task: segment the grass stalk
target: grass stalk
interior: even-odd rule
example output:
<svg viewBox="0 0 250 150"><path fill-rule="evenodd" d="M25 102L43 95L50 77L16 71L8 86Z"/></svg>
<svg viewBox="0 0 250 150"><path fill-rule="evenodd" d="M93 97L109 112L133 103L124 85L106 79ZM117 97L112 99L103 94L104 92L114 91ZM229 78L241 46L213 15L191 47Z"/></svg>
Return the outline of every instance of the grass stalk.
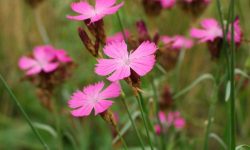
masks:
<svg viewBox="0 0 250 150"><path fill-rule="evenodd" d="M4 87L10 96L11 98L17 106L21 112L27 122L35 135L40 142L44 148L45 150L49 150L49 147L48 146L44 141L40 134L34 126L31 120L20 103L19 102L14 94L5 80L0 73L0 79L4 86Z"/></svg>
<svg viewBox="0 0 250 150"><path fill-rule="evenodd" d="M141 92L138 92L138 95L140 96L136 96L137 101L140 109L143 122L144 126L146 130L146 132L150 146L151 150L155 149L153 147L153 145L150 137L149 130L149 125L148 127L149 123L149 120L146 120L145 113L144 109L143 108L142 101L143 103L143 98Z"/></svg>
<svg viewBox="0 0 250 150"><path fill-rule="evenodd" d="M122 102L125 107L126 110L132 125L135 131L141 145L141 148L144 150L145 150L145 146L142 139L138 129L136 126L131 114L129 110L127 102L126 102L124 94L122 94Z"/></svg>

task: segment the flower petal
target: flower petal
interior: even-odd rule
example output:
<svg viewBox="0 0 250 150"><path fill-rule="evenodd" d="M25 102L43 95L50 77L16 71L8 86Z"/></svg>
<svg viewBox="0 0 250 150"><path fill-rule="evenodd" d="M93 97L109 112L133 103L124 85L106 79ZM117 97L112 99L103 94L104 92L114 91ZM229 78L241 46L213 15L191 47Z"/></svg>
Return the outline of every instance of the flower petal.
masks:
<svg viewBox="0 0 250 150"><path fill-rule="evenodd" d="M84 105L85 102L86 104L86 95L82 92L78 90L79 91L77 91L71 96L71 100L68 101L68 104L70 108L76 108L80 107Z"/></svg>
<svg viewBox="0 0 250 150"><path fill-rule="evenodd" d="M115 4L116 0L96 0L95 9L98 10L102 10L109 7L113 6Z"/></svg>
<svg viewBox="0 0 250 150"><path fill-rule="evenodd" d="M109 108L113 103L112 101L106 100L99 100L98 103L96 103L94 107L95 112L95 116L96 115L103 112Z"/></svg>
<svg viewBox="0 0 250 150"><path fill-rule="evenodd" d="M116 81L121 80L125 78L130 76L131 72L130 71L130 67L128 66L121 66L117 69L116 69L114 73L109 77L108 76L108 80L112 81Z"/></svg>
<svg viewBox="0 0 250 150"><path fill-rule="evenodd" d="M18 64L20 68L20 69L25 70L26 70L34 66L38 65L37 61L34 60L34 59L24 56L22 57L21 57Z"/></svg>
<svg viewBox="0 0 250 150"><path fill-rule="evenodd" d="M112 58L122 58L126 56L128 56L128 52L126 43L124 42L126 41L117 42L119 41L115 41L110 43L109 43L105 46L103 50L106 55Z"/></svg>
<svg viewBox="0 0 250 150"><path fill-rule="evenodd" d="M145 42L143 42L133 53L128 57L132 58L130 59L139 58L153 54L156 52L157 48L155 44L155 43L147 41Z"/></svg>
<svg viewBox="0 0 250 150"><path fill-rule="evenodd" d="M109 74L110 74L116 70L117 66L117 61L114 59L98 59L97 62L98 60L98 64L96 64L95 71L98 75L105 76Z"/></svg>
<svg viewBox="0 0 250 150"><path fill-rule="evenodd" d="M90 115L91 112L94 107L94 106L89 104L85 104L85 105L75 110L71 111L71 114L76 117L86 116Z"/></svg>
<svg viewBox="0 0 250 150"><path fill-rule="evenodd" d="M104 82L98 82L98 83L91 85L88 86L83 89L83 92L89 97L93 97L98 95L101 90L102 90L104 86Z"/></svg>
<svg viewBox="0 0 250 150"><path fill-rule="evenodd" d="M57 68L59 65L59 63L49 63L45 65L42 67L42 68L44 72L48 73L54 71L56 68L57 70Z"/></svg>
<svg viewBox="0 0 250 150"><path fill-rule="evenodd" d="M28 70L26 74L26 75L30 76L28 75L34 75L40 73L42 70L43 69L39 66L34 66Z"/></svg>
<svg viewBox="0 0 250 150"><path fill-rule="evenodd" d="M114 82L110 84L106 89L101 92L99 96L101 99L105 99L114 98L119 96L121 92L121 88L119 83L118 82Z"/></svg>

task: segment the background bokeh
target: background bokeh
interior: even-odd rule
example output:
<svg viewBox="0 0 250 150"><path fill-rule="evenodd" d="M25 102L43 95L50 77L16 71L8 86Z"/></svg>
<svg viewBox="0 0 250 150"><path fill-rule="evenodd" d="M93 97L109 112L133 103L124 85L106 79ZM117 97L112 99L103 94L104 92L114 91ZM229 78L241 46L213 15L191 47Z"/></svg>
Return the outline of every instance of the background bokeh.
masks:
<svg viewBox="0 0 250 150"><path fill-rule="evenodd" d="M40 105L39 101L35 94L34 86L29 82L21 80L24 75L24 73L18 69L17 63L20 56L30 53L34 46L45 44L40 35L37 26L35 18L39 16L47 31L50 41L53 46L67 50L78 65L70 79L57 89L57 99L54 101L60 101L59 107L64 107L68 113L67 101L73 91L86 85L103 79L94 74L93 69L95 64L95 60L85 49L81 42L77 32L77 27L84 26L81 22L71 21L67 20L65 16L73 13L70 9L70 4L73 0L46 0L35 9L26 4L24 0L0 0L0 72L5 78L17 97L32 120L45 128L39 130L46 141L53 149L56 149L57 134L54 127L55 121L55 117ZM193 26L198 26L200 19L213 17L218 19L218 13L215 0L211 3L204 13L201 14L199 18L194 18L184 12L180 8L175 7L171 10L163 10L160 16L150 17L146 16L142 8L140 0L125 0L125 6L120 10L121 17L124 27L136 35L135 22L142 19L146 22L149 30L152 34L156 31L163 35L172 35L179 34L188 36L189 29ZM182 139L174 149L202 149L205 130L205 124L207 120L209 105L211 98L212 83L208 81L204 81L193 89L186 95L176 99L178 109L187 120L187 127L183 131ZM0 84L0 149L41 149L41 146L21 114L4 89L2 84ZM80 145L82 149L100 150L111 149L112 137L109 126L99 117L92 116L87 118L82 119L81 123L76 119L68 120L76 122L77 127L73 128L67 124L61 124L64 137L64 149L72 149L72 133L77 136L76 145ZM171 71L166 75L166 79L159 84L158 91L166 84L172 85L177 83L178 89L184 88L202 74L213 72L219 63L212 61L205 44L198 44L193 48L186 51L185 58L181 66L178 81L174 81L175 77ZM237 94L236 108L238 113L237 118L237 144L249 143L250 139L250 131L249 106L250 86L248 85L244 90L240 90ZM212 131L223 138L225 135L226 113L225 101L223 97L218 100L213 121ZM237 15L239 15L245 39L250 40L250 17L249 13L250 5L250 1L246 0L238 0L236 8ZM246 71L245 61L249 58L249 42L243 42L241 47L237 51L236 67ZM107 35L111 35L120 30L116 15L105 17L105 27ZM119 99L111 109L119 114L121 124L124 124L129 120ZM139 146L132 130L126 134L125 138L131 147ZM211 149L221 149L215 140L210 140ZM145 79L142 86L146 89L150 88L149 80ZM223 0L223 10L227 11L229 0ZM134 99L128 99L132 113L134 110ZM60 120L69 119L62 116Z"/></svg>

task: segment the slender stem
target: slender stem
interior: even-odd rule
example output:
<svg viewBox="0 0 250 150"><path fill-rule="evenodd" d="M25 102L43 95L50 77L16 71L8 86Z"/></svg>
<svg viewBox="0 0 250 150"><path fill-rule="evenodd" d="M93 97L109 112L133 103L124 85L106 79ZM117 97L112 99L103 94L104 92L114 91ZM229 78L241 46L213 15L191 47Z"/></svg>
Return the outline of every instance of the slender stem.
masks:
<svg viewBox="0 0 250 150"><path fill-rule="evenodd" d="M53 104L53 111L55 119L56 125L56 129L58 134L58 138L57 140L58 144L57 147L58 145L58 150L62 150L63 149L62 134L61 128L60 124L61 120L57 105L53 100L52 98Z"/></svg>
<svg viewBox="0 0 250 150"><path fill-rule="evenodd" d="M119 24L121 31L122 29L122 34L125 41L127 42L127 40L125 32L124 27L121 20L119 13L118 11L116 14Z"/></svg>
<svg viewBox="0 0 250 150"><path fill-rule="evenodd" d="M208 121L206 129L205 138L204 146L204 150L208 150L208 146L209 146L208 144L210 132L212 121L212 120L214 113L215 109L215 105L217 101L217 95L218 89L216 85L214 83L214 90L213 95L211 100L210 109L209 107Z"/></svg>
<svg viewBox="0 0 250 150"><path fill-rule="evenodd" d="M36 25L37 23L37 27L41 37L42 37L43 41L45 44L49 44L50 42L50 38L49 40L48 34L42 22L42 20L39 13L37 9L34 10Z"/></svg>
<svg viewBox="0 0 250 150"><path fill-rule="evenodd" d="M129 110L127 102L126 102L124 94L122 94L122 101L125 107L128 114L130 120L133 127L136 132L136 134L140 142L142 149L145 150L145 148L143 147L145 147L142 139L138 129L137 128L133 119Z"/></svg>
<svg viewBox="0 0 250 150"><path fill-rule="evenodd" d="M128 148L126 143L118 128L116 125L115 127L114 127L116 131L118 134L118 135L122 142L124 146L124 149L127 150Z"/></svg>
<svg viewBox="0 0 250 150"><path fill-rule="evenodd" d="M233 23L234 19L234 5L235 1L233 0L231 0L231 8L230 6L231 18L230 20L231 24L231 55L230 60L231 58L230 69L230 82L231 86L230 103L230 133L230 137L229 141L230 145L230 150L234 150L235 148L235 80L234 76L235 72L235 60L234 56L235 51L234 34L234 27Z"/></svg>
<svg viewBox="0 0 250 150"><path fill-rule="evenodd" d="M158 124L159 124L161 129L163 129L163 127L162 122L161 122L158 114L159 112L159 102L158 102L159 100L158 95L155 84L154 80L152 80L152 87L154 95L154 99L156 110L156 115L155 113L157 120ZM165 139L164 136L164 132L162 132L160 133L161 137L161 146L163 150L167 149L166 148L166 146L164 140Z"/></svg>
<svg viewBox="0 0 250 150"><path fill-rule="evenodd" d="M4 87L9 94L11 98L15 103L19 109L29 125L33 132L36 136L42 145L43 145L44 149L49 150L49 147L48 146L44 141L40 134L36 129L33 124L31 120L21 105L12 91L5 80L0 73L0 79L4 86Z"/></svg>
<svg viewBox="0 0 250 150"><path fill-rule="evenodd" d="M141 114L143 121L146 131L147 136L150 144L151 150L155 149L153 147L153 146L150 136L149 131L148 124L146 120L145 114L142 104L143 98L140 92L138 92L139 96L136 96L136 98L138 102L141 113Z"/></svg>

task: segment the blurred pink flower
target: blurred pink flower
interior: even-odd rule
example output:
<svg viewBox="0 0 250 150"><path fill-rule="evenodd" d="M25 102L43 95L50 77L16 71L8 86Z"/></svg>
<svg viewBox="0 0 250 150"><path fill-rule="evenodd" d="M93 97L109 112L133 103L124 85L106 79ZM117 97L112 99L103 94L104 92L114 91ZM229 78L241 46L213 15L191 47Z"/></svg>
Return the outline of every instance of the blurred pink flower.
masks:
<svg viewBox="0 0 250 150"><path fill-rule="evenodd" d="M35 47L33 53L33 57L29 57L25 56L21 57L19 61L19 66L21 69L26 71L26 75L32 75L40 73L42 71L46 72L47 73L54 71L59 65L59 63L53 61L55 57L56 56L52 53L51 52L51 46L45 45L47 46L39 46Z"/></svg>
<svg viewBox="0 0 250 150"><path fill-rule="evenodd" d="M21 57L19 61L19 68L26 71L26 75L33 75L38 74L42 71L44 71L46 73L52 72L53 71L57 69L60 63L67 63L72 61L72 60L68 55L66 51L62 49L58 50L53 47L50 45L42 45L44 46L39 46L35 47L33 51L33 55L30 57L25 56Z"/></svg>
<svg viewBox="0 0 250 150"><path fill-rule="evenodd" d="M99 82L85 87L82 91L79 90L74 93L71 98L68 102L69 107L76 110L71 110L71 114L76 117L86 116L90 115L91 111L94 109L96 115L101 113L108 109L113 103L113 102L107 99L114 98L115 98L119 96L121 91L119 83L111 83L107 88L103 90L104 84L104 82Z"/></svg>
<svg viewBox="0 0 250 150"><path fill-rule="evenodd" d="M156 134L158 135L162 132L161 127L159 124L155 124L157 125L154 125L154 129Z"/></svg>
<svg viewBox="0 0 250 150"><path fill-rule="evenodd" d="M194 38L200 39L200 42L206 42L210 41L212 42L217 38L221 38L223 37L223 33L222 29L219 24L215 19L211 19L212 18L208 19L204 19L201 23L201 25L203 29L192 28L190 32L190 35Z"/></svg>
<svg viewBox="0 0 250 150"><path fill-rule="evenodd" d="M116 13L117 12L119 8L123 6L124 2L121 3L115 6L116 0L95 0L95 5L94 7L91 5L86 1L77 2L73 2L71 5L72 10L80 14L76 16L67 15L68 20L69 19L81 21L81 20L85 20L90 19L90 23L92 23L102 19L104 16Z"/></svg>
<svg viewBox="0 0 250 150"><path fill-rule="evenodd" d="M185 120L182 116L181 118L180 112L179 112L175 111L177 112L169 112L167 116L167 122L168 126L169 126L173 125L176 129L180 129L184 128L185 124Z"/></svg>
<svg viewBox="0 0 250 150"><path fill-rule="evenodd" d="M188 49L192 47L193 45L193 41L190 39L184 37L184 36L177 35L172 37L166 36L162 36L161 39L164 44L168 45L173 49L179 49L177 50L184 48Z"/></svg>
<svg viewBox="0 0 250 150"><path fill-rule="evenodd" d="M123 42L121 41L125 40L122 32L119 32L111 36L107 37L106 42L107 43L116 42L114 41L119 42ZM125 36L127 39L130 35L130 32L127 30L123 31L125 32Z"/></svg>
<svg viewBox="0 0 250 150"><path fill-rule="evenodd" d="M243 34L241 30L240 24L239 17L237 17L234 22L233 24L234 28L234 40L236 44L240 44L242 39ZM229 30L227 37L227 39L230 43L231 39L231 27L230 25Z"/></svg>
<svg viewBox="0 0 250 150"><path fill-rule="evenodd" d="M64 63L72 62L72 59L70 58L65 50L61 49L57 50L55 49L51 52L54 52L56 59L61 62Z"/></svg>
<svg viewBox="0 0 250 150"><path fill-rule="evenodd" d="M95 72L99 75L104 76L111 74L113 74L107 78L109 79L107 80L114 81L115 81L123 79L130 76L131 74L131 69L137 73L138 75L143 76L149 72L150 71L151 71L155 63L155 57L154 53L156 52L157 48L155 44L155 43L147 41L142 43L136 50L129 52L128 51L125 41L121 41L123 42L116 42L108 43L104 48L104 53L108 56L112 58L110 59L98 59L98 64L96 64Z"/></svg>
<svg viewBox="0 0 250 150"><path fill-rule="evenodd" d="M176 0L160 0L162 7L168 9L172 8L175 4L176 2Z"/></svg>

